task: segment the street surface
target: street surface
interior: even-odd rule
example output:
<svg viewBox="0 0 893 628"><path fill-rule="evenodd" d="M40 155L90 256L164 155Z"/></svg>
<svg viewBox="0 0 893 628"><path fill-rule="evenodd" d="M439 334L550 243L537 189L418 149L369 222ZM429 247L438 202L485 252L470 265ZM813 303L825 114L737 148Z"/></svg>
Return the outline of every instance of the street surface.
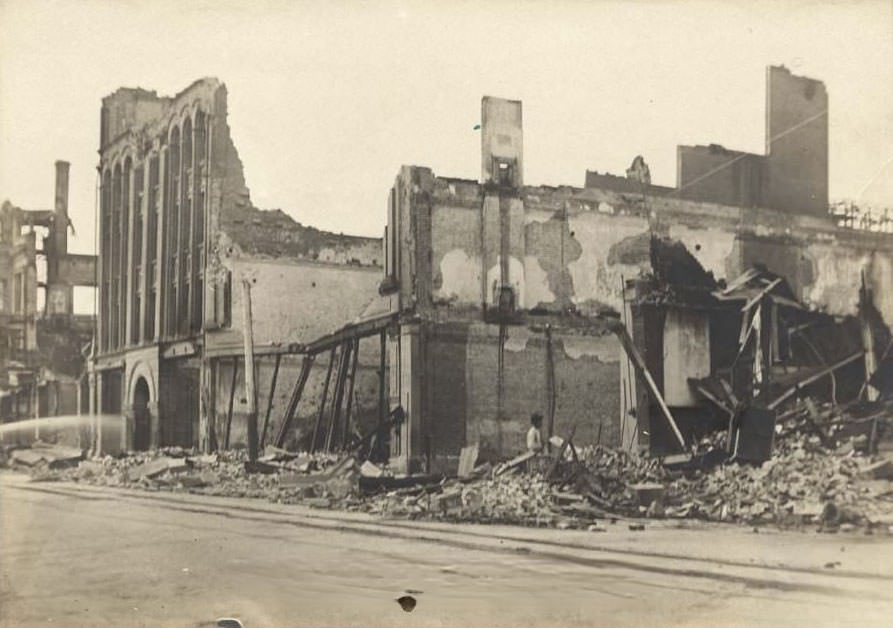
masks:
<svg viewBox="0 0 893 628"><path fill-rule="evenodd" d="M246 628L300 626L642 626L893 626L893 537L788 533L698 525L685 529L650 523L644 532L631 532L622 520L602 532L566 531L394 521L245 500L141 492L55 483L30 482L26 477L0 473L0 626L106 626L189 627L214 626L219 617L238 617ZM409 614L395 600L409 591L418 604Z"/></svg>

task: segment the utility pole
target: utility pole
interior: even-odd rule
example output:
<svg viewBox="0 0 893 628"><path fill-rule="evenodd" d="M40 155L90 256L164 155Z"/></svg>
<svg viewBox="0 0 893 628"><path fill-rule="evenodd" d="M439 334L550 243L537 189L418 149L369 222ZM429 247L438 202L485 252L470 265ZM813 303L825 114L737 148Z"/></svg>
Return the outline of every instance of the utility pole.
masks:
<svg viewBox="0 0 893 628"><path fill-rule="evenodd" d="M252 463L258 459L258 431L254 373L254 361L253 330L251 300L251 285L249 279L242 277L242 300L243 324L245 388L248 411L247 423L249 458Z"/></svg>

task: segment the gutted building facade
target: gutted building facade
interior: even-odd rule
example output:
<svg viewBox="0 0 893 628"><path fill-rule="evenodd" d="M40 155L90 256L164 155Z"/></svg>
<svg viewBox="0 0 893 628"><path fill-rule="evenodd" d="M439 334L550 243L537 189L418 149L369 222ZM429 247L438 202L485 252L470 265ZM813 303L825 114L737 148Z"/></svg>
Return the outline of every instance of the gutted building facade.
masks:
<svg viewBox="0 0 893 628"><path fill-rule="evenodd" d="M541 412L548 435L573 435L577 444L648 446L648 435L665 427L616 332L618 321L630 332L670 410L679 413L684 440L697 434L696 416L686 423L686 410L703 404L689 380L707 377L726 357L718 354L722 333L736 339L739 331L709 326L709 318L695 307L663 308L656 315L644 314L635 291L645 277L662 276L677 287L707 276L703 289L714 289L743 275L756 263L787 279L789 301L838 317L858 314L861 290L873 293L873 305L888 327L893 317L893 237L838 228L827 212L827 97L821 82L792 75L784 68L769 68L768 155L726 154L699 160L700 150L681 150L679 188L654 186L640 159L624 178L588 172L586 188L524 185L521 102L485 97L482 104L481 181L444 178L423 167L402 167L390 193L385 244L385 276L381 286L401 324L389 337L390 404L403 406L408 417L391 434L391 461L397 468L439 470L454 467L461 447L478 441L482 451L506 456L522 450L530 413Z"/></svg>
<svg viewBox="0 0 893 628"><path fill-rule="evenodd" d="M73 288L95 286L96 257L88 255L71 254L68 250L68 231L71 226L68 211L69 175L70 163L58 160L55 164L55 201L52 209L23 209L6 200L0 209L0 419L8 421L76 413L82 409L81 400L86 404L85 353L92 337L94 321L92 315L74 314Z"/></svg>
<svg viewBox="0 0 893 628"><path fill-rule="evenodd" d="M273 380L291 381L299 345L357 318L377 298L381 241L324 232L299 224L282 211L261 211L252 205L240 161L227 124L227 91L217 79L200 79L174 97L164 97L143 89L122 88L102 100L100 137L99 304L95 359L90 376L93 413L121 417L121 421L97 424L95 448L106 451L175 445L208 449L245 442L244 340L251 337L256 358L254 367L258 391ZM257 401L276 417L283 399L272 389ZM251 299L252 325L247 329L242 313L245 294Z"/></svg>

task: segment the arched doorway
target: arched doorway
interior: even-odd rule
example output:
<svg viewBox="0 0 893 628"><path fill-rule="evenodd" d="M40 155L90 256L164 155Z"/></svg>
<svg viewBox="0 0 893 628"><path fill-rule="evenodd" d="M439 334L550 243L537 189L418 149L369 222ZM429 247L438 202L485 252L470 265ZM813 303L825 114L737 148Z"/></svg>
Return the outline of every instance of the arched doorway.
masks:
<svg viewBox="0 0 893 628"><path fill-rule="evenodd" d="M138 451L148 450L150 445L150 414L148 406L150 398L149 388L147 382L143 377L139 377L136 381L134 388L133 399L134 433L133 448Z"/></svg>

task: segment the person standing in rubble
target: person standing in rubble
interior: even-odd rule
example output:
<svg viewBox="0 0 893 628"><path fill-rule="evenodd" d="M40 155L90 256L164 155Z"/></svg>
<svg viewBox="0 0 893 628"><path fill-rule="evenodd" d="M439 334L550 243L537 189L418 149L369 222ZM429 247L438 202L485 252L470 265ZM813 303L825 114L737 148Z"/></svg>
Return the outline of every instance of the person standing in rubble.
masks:
<svg viewBox="0 0 893 628"><path fill-rule="evenodd" d="M533 413L530 418L531 426L527 433L527 450L540 455L543 451L543 439L541 430L543 417L538 413Z"/></svg>

